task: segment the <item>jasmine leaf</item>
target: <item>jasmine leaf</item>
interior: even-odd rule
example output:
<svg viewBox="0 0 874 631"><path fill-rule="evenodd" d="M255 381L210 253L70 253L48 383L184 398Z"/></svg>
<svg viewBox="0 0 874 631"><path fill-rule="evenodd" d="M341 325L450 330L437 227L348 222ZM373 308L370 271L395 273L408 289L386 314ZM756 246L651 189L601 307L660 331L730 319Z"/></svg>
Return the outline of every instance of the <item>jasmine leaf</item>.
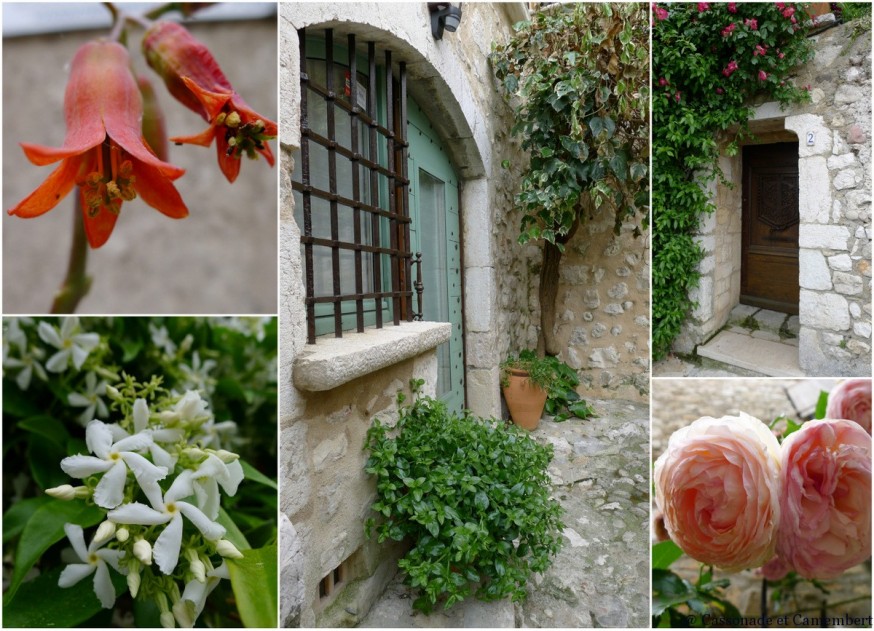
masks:
<svg viewBox="0 0 874 631"><path fill-rule="evenodd" d="M261 548L242 551L244 558L227 561L233 590L242 622L246 627L277 628L277 600L276 596L277 586L277 549L275 544Z"/></svg>
<svg viewBox="0 0 874 631"><path fill-rule="evenodd" d="M243 534L224 508L220 508L218 517L216 522L225 527L226 531L225 538L237 547L241 552L251 548L251 547Z"/></svg>
<svg viewBox="0 0 874 631"><path fill-rule="evenodd" d="M247 462L240 458L240 463L245 474L245 480L255 482L271 488L275 490L279 490L276 482L267 477Z"/></svg>

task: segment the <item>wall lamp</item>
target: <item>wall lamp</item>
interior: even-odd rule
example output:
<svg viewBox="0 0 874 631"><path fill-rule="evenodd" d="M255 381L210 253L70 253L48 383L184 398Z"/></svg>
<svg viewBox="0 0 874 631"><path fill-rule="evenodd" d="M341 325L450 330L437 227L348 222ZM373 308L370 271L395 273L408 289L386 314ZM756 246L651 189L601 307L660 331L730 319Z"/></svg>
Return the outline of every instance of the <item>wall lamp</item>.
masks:
<svg viewBox="0 0 874 631"><path fill-rule="evenodd" d="M460 24L462 13L461 5L455 6L448 2L430 2L428 7L431 17L431 28L433 37L438 40L442 39L444 31L455 32Z"/></svg>

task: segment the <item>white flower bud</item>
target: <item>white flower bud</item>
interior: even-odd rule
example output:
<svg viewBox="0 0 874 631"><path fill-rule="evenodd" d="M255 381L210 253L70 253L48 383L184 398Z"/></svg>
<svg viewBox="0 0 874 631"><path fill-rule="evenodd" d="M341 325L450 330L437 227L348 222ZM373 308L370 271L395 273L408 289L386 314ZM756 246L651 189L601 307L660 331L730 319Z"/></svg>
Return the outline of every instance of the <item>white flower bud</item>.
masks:
<svg viewBox="0 0 874 631"><path fill-rule="evenodd" d="M205 458L208 454L204 451L198 448L194 447L182 449L182 454L194 460L199 460Z"/></svg>
<svg viewBox="0 0 874 631"><path fill-rule="evenodd" d="M95 544L100 544L112 538L116 533L116 524L110 520L106 520L101 523L95 535L93 540Z"/></svg>
<svg viewBox="0 0 874 631"><path fill-rule="evenodd" d="M221 459L225 464L230 464L239 459L240 456L238 454L227 451L223 449L221 449L215 452L217 457Z"/></svg>
<svg viewBox="0 0 874 631"><path fill-rule="evenodd" d="M120 542L126 542L129 537L129 530L125 527L121 527L116 530L116 539Z"/></svg>
<svg viewBox="0 0 874 631"><path fill-rule="evenodd" d="M160 623L163 628L175 628L175 624L174 615L169 610L160 614Z"/></svg>
<svg viewBox="0 0 874 631"><path fill-rule="evenodd" d="M194 626L195 618L195 604L190 600L178 600L173 606L172 610L177 622L181 628L190 628Z"/></svg>
<svg viewBox="0 0 874 631"><path fill-rule="evenodd" d="M145 565L151 565L152 561L152 546L146 539L140 539L133 545L133 554L139 561Z"/></svg>
<svg viewBox="0 0 874 631"><path fill-rule="evenodd" d="M67 484L45 490L46 494L54 498L61 500L68 501L76 498L76 488L68 484Z"/></svg>
<svg viewBox="0 0 874 631"><path fill-rule="evenodd" d="M122 398L120 392L114 386L107 385L105 389L106 394L109 399L116 401L120 401Z"/></svg>
<svg viewBox="0 0 874 631"><path fill-rule="evenodd" d="M243 554L229 541L225 539L219 539L216 543L216 550L219 555L228 558L236 559L243 558Z"/></svg>
<svg viewBox="0 0 874 631"><path fill-rule="evenodd" d="M141 583L141 579L140 575L138 571L130 571L126 577L129 590L132 597L135 598L138 592Z"/></svg>

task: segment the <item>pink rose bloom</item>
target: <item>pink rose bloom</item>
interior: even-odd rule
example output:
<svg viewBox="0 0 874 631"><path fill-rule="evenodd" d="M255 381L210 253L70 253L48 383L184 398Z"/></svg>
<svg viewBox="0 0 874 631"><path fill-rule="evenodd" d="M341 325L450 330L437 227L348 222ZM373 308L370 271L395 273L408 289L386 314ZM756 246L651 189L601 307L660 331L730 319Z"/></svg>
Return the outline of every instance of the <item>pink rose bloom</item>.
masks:
<svg viewBox="0 0 874 631"><path fill-rule="evenodd" d="M719 87L717 87L716 89L715 87L715 92L720 95L724 93L724 92L723 88Z"/></svg>
<svg viewBox="0 0 874 631"><path fill-rule="evenodd" d="M730 572L761 566L774 555L780 516L779 490L780 476L780 446L766 425L757 419L743 413L738 417L702 418L672 434L666 451L655 462L654 475L657 507L663 512L666 528L672 540L689 556L704 563L711 564Z"/></svg>
<svg viewBox="0 0 874 631"><path fill-rule="evenodd" d="M761 70L759 70L758 75L758 77L760 81L764 81L767 79L768 75L765 71Z"/></svg>
<svg viewBox="0 0 874 631"><path fill-rule="evenodd" d="M785 577L792 569L789 565L784 562L779 556L775 556L763 566L759 569L759 573L766 579L770 581L777 581Z"/></svg>
<svg viewBox="0 0 874 631"><path fill-rule="evenodd" d="M729 25L724 28L721 32L722 37L728 37L734 31L736 27L736 23L730 23Z"/></svg>
<svg viewBox="0 0 874 631"><path fill-rule="evenodd" d="M655 4L653 4L652 9L655 16L658 20L663 21L669 17L669 13L666 8L662 8Z"/></svg>
<svg viewBox="0 0 874 631"><path fill-rule="evenodd" d="M790 6L782 10L782 14L784 18L792 18L795 12L795 8Z"/></svg>
<svg viewBox="0 0 874 631"><path fill-rule="evenodd" d="M727 8L728 12L733 14L737 12L737 7L736 3L733 2L729 3Z"/></svg>
<svg viewBox="0 0 874 631"><path fill-rule="evenodd" d="M732 60L723 70L722 72L724 76L729 77L734 72L738 69L738 65L736 61Z"/></svg>
<svg viewBox="0 0 874 631"><path fill-rule="evenodd" d="M841 382L829 393L828 404L826 410L826 418L852 420L862 426L870 435L872 431L872 384L870 379L848 379Z"/></svg>
<svg viewBox="0 0 874 631"><path fill-rule="evenodd" d="M668 85L668 82L666 78L662 77L658 79L659 86L663 87Z"/></svg>
<svg viewBox="0 0 874 631"><path fill-rule="evenodd" d="M767 53L767 47L759 44L758 43L755 47L754 55L752 56L760 56L758 55L765 56Z"/></svg>
<svg viewBox="0 0 874 631"><path fill-rule="evenodd" d="M758 29L757 19L753 18L754 19L746 19L744 20L744 24L752 30L754 30L754 31Z"/></svg>
<svg viewBox="0 0 874 631"><path fill-rule="evenodd" d="M709 3L705 2L698 2L697 4L697 8L698 12L703 12L707 11L710 7Z"/></svg>
<svg viewBox="0 0 874 631"><path fill-rule="evenodd" d="M848 420L821 420L808 422L785 440L782 446L781 522L778 540L778 554L801 576L807 578L832 579L871 557L871 437L857 424Z"/></svg>
<svg viewBox="0 0 874 631"><path fill-rule="evenodd" d="M778 58L782 60L785 56L785 54L781 52L778 52Z"/></svg>
<svg viewBox="0 0 874 631"><path fill-rule="evenodd" d="M779 2L775 3L777 8L782 11L784 9L785 5L786 4L782 2Z"/></svg>

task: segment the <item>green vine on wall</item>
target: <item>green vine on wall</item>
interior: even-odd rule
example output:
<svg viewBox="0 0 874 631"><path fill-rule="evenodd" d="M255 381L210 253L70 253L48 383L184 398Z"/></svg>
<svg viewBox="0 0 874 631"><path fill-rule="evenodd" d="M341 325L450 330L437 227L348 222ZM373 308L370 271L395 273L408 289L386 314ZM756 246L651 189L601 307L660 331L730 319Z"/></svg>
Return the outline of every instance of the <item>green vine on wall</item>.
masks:
<svg viewBox="0 0 874 631"><path fill-rule="evenodd" d="M497 79L509 100L517 122L511 130L530 154L530 163L523 176L516 204L523 212L519 243L542 238L544 256L540 274L541 346L547 355L558 355L560 351L554 335L555 305L558 283L558 268L564 247L581 224L603 208L615 211L615 231L618 235L621 225L648 207L648 35L648 12L645 4L581 4L552 6L535 14L531 20L515 25L516 33L506 45L495 46L491 59Z"/></svg>
<svg viewBox="0 0 874 631"><path fill-rule="evenodd" d="M665 356L694 305L688 294L699 282L698 265L704 253L694 239L702 216L716 209L704 190L707 183L722 176L718 168L721 134L729 141L724 151L734 156L745 136L754 97L764 97L785 104L808 100L810 86L796 87L791 80L793 68L811 59L814 53L805 32L810 19L801 3L716 3L701 2L686 4L653 4L653 189L654 233L652 283L653 299L653 352L656 359ZM722 133L736 132L733 139Z"/></svg>

